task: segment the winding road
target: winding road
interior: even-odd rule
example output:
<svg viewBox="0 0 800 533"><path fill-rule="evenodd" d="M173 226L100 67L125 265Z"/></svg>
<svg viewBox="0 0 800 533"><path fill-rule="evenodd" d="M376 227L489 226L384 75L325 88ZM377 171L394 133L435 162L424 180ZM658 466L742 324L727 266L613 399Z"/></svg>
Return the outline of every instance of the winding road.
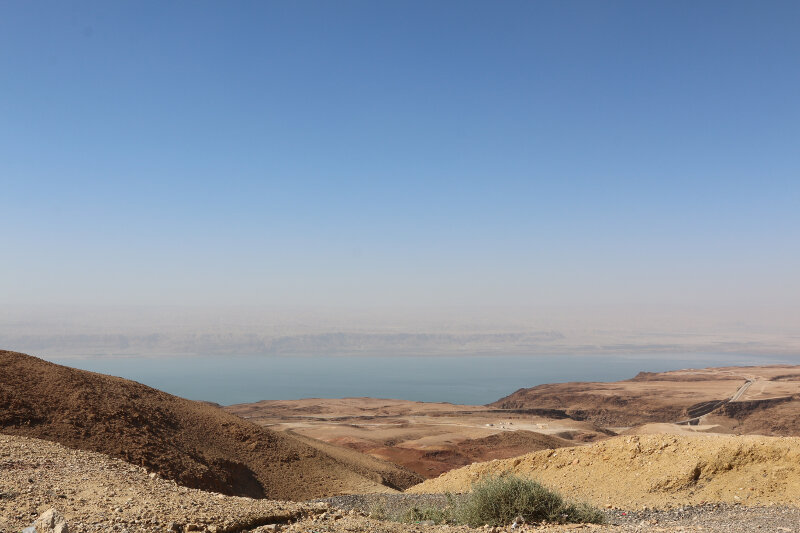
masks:
<svg viewBox="0 0 800 533"><path fill-rule="evenodd" d="M718 402L709 402L709 405L696 412L692 418L676 422L677 425L697 425L702 417L710 413L722 405L732 402L738 401L741 397L754 382L754 379L746 378L746 382L740 387L737 390L728 400L722 400Z"/></svg>
<svg viewBox="0 0 800 533"><path fill-rule="evenodd" d="M749 378L744 385L742 385L730 399L728 402L733 402L738 400L755 381Z"/></svg>

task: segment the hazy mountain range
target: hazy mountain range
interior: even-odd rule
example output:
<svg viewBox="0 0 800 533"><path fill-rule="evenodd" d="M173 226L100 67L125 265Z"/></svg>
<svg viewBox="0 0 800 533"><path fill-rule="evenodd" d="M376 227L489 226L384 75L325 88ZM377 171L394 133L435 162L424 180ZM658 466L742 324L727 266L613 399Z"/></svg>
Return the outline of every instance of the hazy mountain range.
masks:
<svg viewBox="0 0 800 533"><path fill-rule="evenodd" d="M732 353L787 356L800 355L800 331L789 319L742 322L728 317L680 311L654 313L631 310L623 312L552 310L414 310L383 312L373 310L304 312L295 310L166 308L91 309L93 308L51 310L7 309L0 316L0 347L44 355L79 356L132 355L162 355L432 355L521 354Z"/></svg>

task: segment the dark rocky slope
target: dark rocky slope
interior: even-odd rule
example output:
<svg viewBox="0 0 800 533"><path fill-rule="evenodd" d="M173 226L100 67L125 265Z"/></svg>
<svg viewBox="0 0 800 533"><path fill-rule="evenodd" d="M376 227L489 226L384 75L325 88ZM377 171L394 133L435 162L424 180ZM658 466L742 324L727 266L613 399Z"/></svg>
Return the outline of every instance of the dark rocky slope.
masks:
<svg viewBox="0 0 800 533"><path fill-rule="evenodd" d="M393 465L371 459L354 465L288 435L257 426L207 403L186 400L129 380L60 366L20 353L0 350L0 433L33 437L57 442L72 448L100 452L144 467L183 485L233 495L299 500L345 493L384 491L389 487L405 488L419 481L418 476Z"/></svg>

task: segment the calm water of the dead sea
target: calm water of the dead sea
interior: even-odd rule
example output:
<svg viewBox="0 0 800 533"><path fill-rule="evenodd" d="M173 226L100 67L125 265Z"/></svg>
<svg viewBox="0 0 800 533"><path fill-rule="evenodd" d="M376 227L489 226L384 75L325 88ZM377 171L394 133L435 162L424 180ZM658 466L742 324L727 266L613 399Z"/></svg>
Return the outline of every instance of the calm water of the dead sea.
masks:
<svg viewBox="0 0 800 533"><path fill-rule="evenodd" d="M674 355L567 356L434 356L430 357L408 356L334 356L286 357L264 356L124 357L85 358L49 357L55 363L131 379L185 398L210 401L225 405L265 400L354 397L363 396L424 401L442 401L472 405L492 402L519 389L545 383L575 381L608 381L631 378L640 371L658 371L712 366L785 363L784 359L730 354Z"/></svg>

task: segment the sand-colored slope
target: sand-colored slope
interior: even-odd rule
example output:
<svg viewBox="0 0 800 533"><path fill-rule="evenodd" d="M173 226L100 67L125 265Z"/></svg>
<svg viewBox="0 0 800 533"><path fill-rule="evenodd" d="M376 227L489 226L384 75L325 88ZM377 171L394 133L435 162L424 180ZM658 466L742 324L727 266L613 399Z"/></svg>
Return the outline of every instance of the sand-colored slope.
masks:
<svg viewBox="0 0 800 533"><path fill-rule="evenodd" d="M56 365L24 354L0 350L0 433L33 437L58 442L72 448L101 452L147 468L187 486L229 494L297 500L343 493L387 491L392 489L382 484L381 479L396 487L408 486L415 477L396 468L371 473L363 464L354 470L343 458L338 459L289 435L262 428L211 405L182 399L131 381Z"/></svg>
<svg viewBox="0 0 800 533"><path fill-rule="evenodd" d="M473 482L485 476L509 472L538 480L570 497L586 500L597 505L611 505L624 508L641 507L670 507L711 502L738 502L755 505L784 504L800 506L800 438L789 437L733 436L644 435L616 437L587 446L537 452L513 459L476 464L449 472L411 488L407 492L417 493L468 492Z"/></svg>

